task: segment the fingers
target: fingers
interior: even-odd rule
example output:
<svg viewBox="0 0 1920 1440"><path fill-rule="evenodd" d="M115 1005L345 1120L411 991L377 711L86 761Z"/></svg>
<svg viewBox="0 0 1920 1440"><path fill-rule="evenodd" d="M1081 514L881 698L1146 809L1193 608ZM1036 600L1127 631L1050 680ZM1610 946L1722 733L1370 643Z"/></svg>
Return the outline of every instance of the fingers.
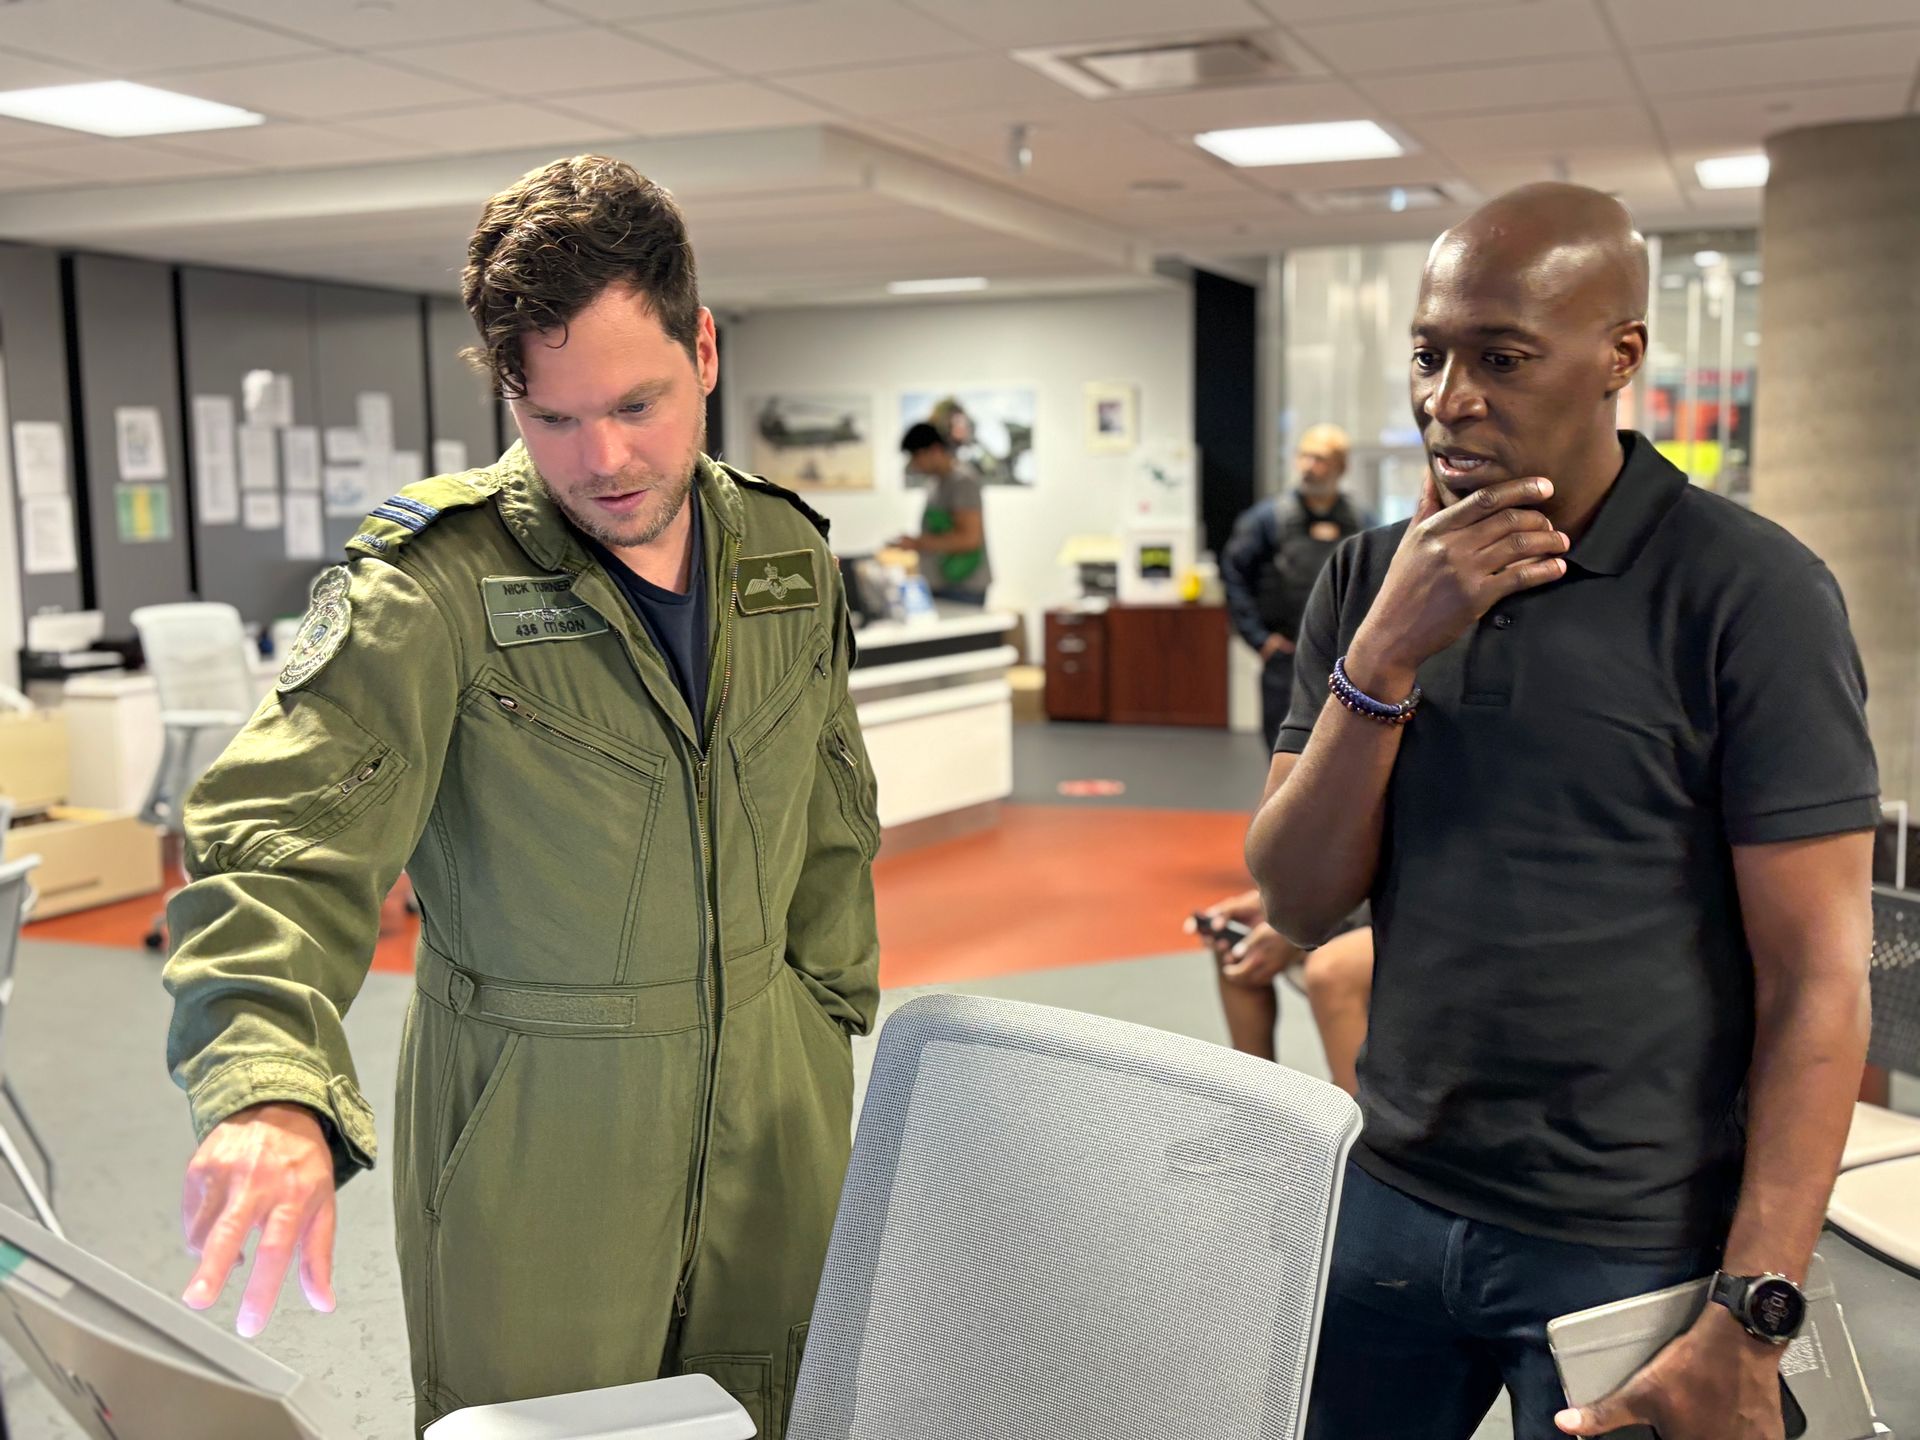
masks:
<svg viewBox="0 0 1920 1440"><path fill-rule="evenodd" d="M1567 574L1567 562L1561 558L1555 557L1510 565L1490 578L1492 604L1505 596L1551 584Z"/></svg>
<svg viewBox="0 0 1920 1440"><path fill-rule="evenodd" d="M1553 484L1542 476L1493 484L1477 491L1435 515L1428 524L1429 532L1439 533L1469 528L1499 511L1513 507L1538 505L1553 494Z"/></svg>
<svg viewBox="0 0 1920 1440"><path fill-rule="evenodd" d="M1569 1408L1556 1415L1555 1424L1565 1435L1595 1437L1634 1425L1654 1425L1656 1421L1631 1402L1628 1391L1624 1390L1584 1408Z"/></svg>
<svg viewBox="0 0 1920 1440"><path fill-rule="evenodd" d="M332 1313L337 1304L332 1287L333 1253L337 1215L335 1197L330 1191L324 1197L300 1241L300 1280L305 1297L312 1308L323 1313Z"/></svg>
<svg viewBox="0 0 1920 1440"><path fill-rule="evenodd" d="M263 1237L256 1252L251 1276L242 1300L236 1325L237 1333L246 1338L255 1338L265 1329L289 1269L304 1226L305 1217L291 1206L280 1206L269 1216Z"/></svg>
<svg viewBox="0 0 1920 1440"><path fill-rule="evenodd" d="M1417 525L1440 513L1444 506L1437 484L1430 468L1423 471L1421 491L1414 515L1414 524Z"/></svg>
<svg viewBox="0 0 1920 1440"><path fill-rule="evenodd" d="M245 1191L225 1207L207 1230L200 1251L201 1261L183 1296L183 1303L196 1310L206 1310L217 1301L229 1277L242 1260L246 1241L258 1222L258 1217Z"/></svg>
<svg viewBox="0 0 1920 1440"><path fill-rule="evenodd" d="M229 1192L225 1172L191 1167L188 1172L182 1196L182 1222L188 1251L197 1257L204 1254L208 1233L226 1204Z"/></svg>
<svg viewBox="0 0 1920 1440"><path fill-rule="evenodd" d="M1547 524L1544 528L1532 527L1515 529L1495 540L1478 552L1479 561L1486 566L1488 573L1495 573L1517 562L1565 554L1571 549L1569 536Z"/></svg>

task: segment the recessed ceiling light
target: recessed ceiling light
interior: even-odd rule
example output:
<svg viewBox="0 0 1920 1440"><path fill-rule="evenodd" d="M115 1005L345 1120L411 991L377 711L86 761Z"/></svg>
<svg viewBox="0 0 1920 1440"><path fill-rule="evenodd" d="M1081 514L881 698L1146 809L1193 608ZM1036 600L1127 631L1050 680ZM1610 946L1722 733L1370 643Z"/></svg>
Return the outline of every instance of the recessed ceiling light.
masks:
<svg viewBox="0 0 1920 1440"><path fill-rule="evenodd" d="M1743 337L1743 343L1750 348L1757 348L1761 341L1761 336L1759 332L1746 332Z"/></svg>
<svg viewBox="0 0 1920 1440"><path fill-rule="evenodd" d="M952 293L985 290L989 282L983 277L957 277L893 281L886 286L889 293L903 295Z"/></svg>
<svg viewBox="0 0 1920 1440"><path fill-rule="evenodd" d="M0 92L0 115L111 137L145 136L254 126L264 122L265 116L232 106L126 81L107 81Z"/></svg>
<svg viewBox="0 0 1920 1440"><path fill-rule="evenodd" d="M1683 287L1686 282L1684 277L1677 273L1670 272L1662 276L1661 283L1663 289L1678 289Z"/></svg>
<svg viewBox="0 0 1920 1440"><path fill-rule="evenodd" d="M1750 287L1762 284L1763 274L1759 269L1743 271L1739 277L1742 284Z"/></svg>
<svg viewBox="0 0 1920 1440"><path fill-rule="evenodd" d="M1363 120L1257 127L1207 132L1195 136L1195 142L1202 148L1236 166L1255 167L1324 163L1398 157L1405 153L1400 143L1374 121Z"/></svg>
<svg viewBox="0 0 1920 1440"><path fill-rule="evenodd" d="M1757 152L1708 158L1697 161L1694 167L1699 184L1706 189L1738 189L1765 186L1771 165L1766 154Z"/></svg>
<svg viewBox="0 0 1920 1440"><path fill-rule="evenodd" d="M1693 258L1695 265L1703 270L1713 268L1723 263L1724 257L1722 253L1714 250L1702 250L1694 253Z"/></svg>

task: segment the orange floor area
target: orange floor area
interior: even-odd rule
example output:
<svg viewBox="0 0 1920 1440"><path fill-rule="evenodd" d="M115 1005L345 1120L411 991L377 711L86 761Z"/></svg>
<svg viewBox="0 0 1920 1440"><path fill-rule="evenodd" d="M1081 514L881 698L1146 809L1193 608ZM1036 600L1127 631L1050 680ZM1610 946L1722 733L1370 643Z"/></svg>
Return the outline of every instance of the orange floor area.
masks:
<svg viewBox="0 0 1920 1440"><path fill-rule="evenodd" d="M875 870L882 946L882 984L886 988L977 980L991 976L1175 951L1190 943L1179 928L1187 913L1246 884L1240 858L1247 817L1239 814L1096 807L1009 805L995 830L880 861ZM137 948L158 911L161 897L150 896L29 925L27 939ZM417 925L396 893L385 906L374 969L410 971Z"/></svg>

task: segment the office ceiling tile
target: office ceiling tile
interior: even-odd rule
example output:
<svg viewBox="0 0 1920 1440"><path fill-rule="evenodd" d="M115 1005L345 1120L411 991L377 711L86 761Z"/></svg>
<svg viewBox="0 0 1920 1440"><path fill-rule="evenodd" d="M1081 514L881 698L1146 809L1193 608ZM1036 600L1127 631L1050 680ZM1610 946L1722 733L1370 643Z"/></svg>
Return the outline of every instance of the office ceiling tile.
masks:
<svg viewBox="0 0 1920 1440"><path fill-rule="evenodd" d="M41 0L37 3L0 5L0 46L74 66L87 72L86 79L127 78L185 65L239 63L303 54L311 48L301 39L253 25L231 15L210 14L158 0Z"/></svg>
<svg viewBox="0 0 1920 1440"><path fill-rule="evenodd" d="M1090 44L1148 38L1179 32L1265 27L1269 18L1250 0L1184 0L1173 6L1162 0L908 0L916 8L993 47L1009 49L1067 44Z"/></svg>
<svg viewBox="0 0 1920 1440"><path fill-rule="evenodd" d="M1588 57L1476 68L1459 68L1372 78L1360 85L1390 115L1413 118L1567 106L1616 104L1638 100L1632 77L1617 55L1603 54Z"/></svg>
<svg viewBox="0 0 1920 1440"><path fill-rule="evenodd" d="M357 118L353 128L373 135L386 137L427 152L470 153L551 145L557 150L621 136L618 129L595 121L517 102L496 101Z"/></svg>
<svg viewBox="0 0 1920 1440"><path fill-rule="evenodd" d="M1838 29L1913 24L1915 17L1912 0L1746 0L1690 0L1679 5L1670 0L1602 0L1623 43L1633 49L1658 49L1681 45L1719 43L1775 35L1807 35Z"/></svg>
<svg viewBox="0 0 1920 1440"><path fill-rule="evenodd" d="M1657 99L1674 99L1739 90L1808 87L1830 82L1875 78L1911 78L1920 66L1920 26L1638 52L1631 59L1650 95Z"/></svg>
<svg viewBox="0 0 1920 1440"><path fill-rule="evenodd" d="M570 92L707 79L714 75L710 67L601 27L578 26L533 34L465 40L428 46L395 47L382 53L394 63L484 92L534 98L558 98Z"/></svg>
<svg viewBox="0 0 1920 1440"><path fill-rule="evenodd" d="M339 0L180 0L180 5L207 13L242 18L301 36L318 44L376 54L391 46L442 41L451 36L470 37L550 29L566 18L534 0L381 0L368 4Z"/></svg>
<svg viewBox="0 0 1920 1440"><path fill-rule="evenodd" d="M471 87L417 75L372 59L339 53L318 53L308 58L177 72L154 77L154 83L185 93L251 109L277 119L322 120L408 108L471 102L481 98Z"/></svg>
<svg viewBox="0 0 1920 1440"><path fill-rule="evenodd" d="M729 80L716 82L654 87L628 87L617 90L569 95L555 102L557 107L579 114L620 133L658 137L783 127L817 122L831 117L812 104L750 81Z"/></svg>
<svg viewBox="0 0 1920 1440"><path fill-rule="evenodd" d="M933 19L885 0L818 0L815 4L684 17L624 27L640 37L738 74L758 75L946 57L978 52L977 43Z"/></svg>
<svg viewBox="0 0 1920 1440"><path fill-rule="evenodd" d="M1395 71L1442 73L1445 67L1463 66L1481 68L1508 60L1588 55L1609 50L1612 44L1590 0L1536 0L1532 3L1451 9L1429 20L1398 17L1301 24L1293 32L1326 62L1348 75L1375 75Z"/></svg>

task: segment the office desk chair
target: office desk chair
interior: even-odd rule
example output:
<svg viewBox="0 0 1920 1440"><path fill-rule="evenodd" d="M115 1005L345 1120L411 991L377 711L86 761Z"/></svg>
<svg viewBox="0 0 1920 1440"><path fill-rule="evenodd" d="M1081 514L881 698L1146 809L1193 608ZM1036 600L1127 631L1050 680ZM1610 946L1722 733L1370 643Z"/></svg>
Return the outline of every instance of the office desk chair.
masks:
<svg viewBox="0 0 1920 1440"><path fill-rule="evenodd" d="M164 735L162 755L139 818L166 830L171 860L178 863L183 848L182 817L186 796L200 772L213 758L215 740L222 746L246 723L257 706L249 647L239 612L228 604L184 603L142 607L131 614L150 672L158 689ZM144 937L148 949L165 949L164 908Z"/></svg>
<svg viewBox="0 0 1920 1440"><path fill-rule="evenodd" d="M1212 1044L1103 1018L1000 1000L940 994L907 1003L884 1026L791 1405L788 1440L961 1440L986 1434L1093 1440L1294 1440L1302 1431L1346 1155L1360 1128L1357 1106L1334 1086ZM670 1428L643 1420L659 1382L462 1410L429 1427L428 1440L659 1440L686 1435L732 1440L771 1423L727 1398Z"/></svg>
<svg viewBox="0 0 1920 1440"><path fill-rule="evenodd" d="M31 855L0 865L0 1093L38 1157L47 1177L43 1191L4 1121L0 1117L0 1155L39 1221L56 1236L63 1233L51 1202L55 1177L53 1160L7 1079L5 1059L6 1023L11 1006L21 930L34 899L29 876L41 864L40 857Z"/></svg>

